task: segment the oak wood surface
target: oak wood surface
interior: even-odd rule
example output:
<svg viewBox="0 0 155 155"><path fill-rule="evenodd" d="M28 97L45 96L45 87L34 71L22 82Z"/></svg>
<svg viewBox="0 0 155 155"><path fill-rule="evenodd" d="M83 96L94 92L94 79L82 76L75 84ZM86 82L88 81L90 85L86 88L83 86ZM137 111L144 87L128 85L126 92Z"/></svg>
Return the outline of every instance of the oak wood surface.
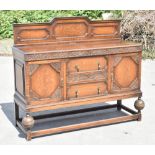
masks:
<svg viewBox="0 0 155 155"><path fill-rule="evenodd" d="M83 105L92 104L135 97L141 97L142 93L140 89L141 81L141 70L142 48L141 44L122 41L120 37L120 20L95 21L91 21L87 18L83 17L73 17L71 18L56 18L49 23L19 24L14 24L14 44L13 49L15 78L15 94L14 96L16 105L23 109L26 113L31 113L36 112ZM40 135L48 133L53 133L61 131L68 131L74 129L89 127L102 124L107 124L111 122L118 122L136 119L139 116L132 116L130 117L122 118L86 124L67 127L60 129L51 129L33 133L29 133L28 137ZM128 111L131 112L127 107L121 107Z"/></svg>

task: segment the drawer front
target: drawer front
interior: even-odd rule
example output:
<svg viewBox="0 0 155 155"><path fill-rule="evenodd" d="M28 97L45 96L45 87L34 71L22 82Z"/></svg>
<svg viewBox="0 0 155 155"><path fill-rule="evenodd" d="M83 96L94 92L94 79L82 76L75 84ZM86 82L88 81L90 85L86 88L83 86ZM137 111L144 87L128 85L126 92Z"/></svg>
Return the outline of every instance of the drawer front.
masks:
<svg viewBox="0 0 155 155"><path fill-rule="evenodd" d="M73 59L69 60L69 62L67 64L67 69L68 73L82 72L96 70L100 70L104 69L107 63L106 58L102 56L103 57L99 56L101 57L97 57L81 58Z"/></svg>
<svg viewBox="0 0 155 155"><path fill-rule="evenodd" d="M76 99L84 97L88 97L91 96L89 97L104 95L107 93L107 87L105 83L103 82L98 82L100 83L83 84L73 85L68 88L67 95L68 99Z"/></svg>

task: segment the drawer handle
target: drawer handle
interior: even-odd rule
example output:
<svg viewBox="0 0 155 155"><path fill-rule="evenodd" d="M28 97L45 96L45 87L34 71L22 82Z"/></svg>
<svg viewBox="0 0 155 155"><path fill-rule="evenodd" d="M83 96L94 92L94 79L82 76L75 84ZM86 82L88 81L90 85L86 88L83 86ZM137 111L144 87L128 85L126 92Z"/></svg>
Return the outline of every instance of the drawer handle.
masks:
<svg viewBox="0 0 155 155"><path fill-rule="evenodd" d="M78 98L78 91L75 91L75 97Z"/></svg>
<svg viewBox="0 0 155 155"><path fill-rule="evenodd" d="M75 65L75 68L77 72L79 72L79 68L78 65Z"/></svg>
<svg viewBox="0 0 155 155"><path fill-rule="evenodd" d="M101 93L100 88L98 88L97 91L98 95Z"/></svg>
<svg viewBox="0 0 155 155"><path fill-rule="evenodd" d="M99 62L98 65L98 70L101 70L101 66Z"/></svg>

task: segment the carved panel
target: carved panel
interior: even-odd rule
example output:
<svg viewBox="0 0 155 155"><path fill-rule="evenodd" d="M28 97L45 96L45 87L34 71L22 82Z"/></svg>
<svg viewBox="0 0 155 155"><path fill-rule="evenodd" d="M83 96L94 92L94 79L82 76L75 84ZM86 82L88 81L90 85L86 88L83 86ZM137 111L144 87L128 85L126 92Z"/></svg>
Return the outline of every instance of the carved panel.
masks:
<svg viewBox="0 0 155 155"><path fill-rule="evenodd" d="M31 64L30 67L30 75L32 75L36 70L39 66L39 64Z"/></svg>
<svg viewBox="0 0 155 155"><path fill-rule="evenodd" d="M53 34L56 39L61 38L68 37L66 38L73 37L83 37L87 35L88 33L88 26L84 23L80 22L78 23L66 23L64 24L60 23L55 25L53 30Z"/></svg>
<svg viewBox="0 0 155 155"><path fill-rule="evenodd" d="M49 64L41 64L33 73L31 76L31 96L35 98L40 98L55 97L53 96L58 97L58 93L60 95L59 91L57 89L59 88L60 82L60 73L59 73ZM36 66L38 66L37 64ZM33 65L34 67L34 64Z"/></svg>
<svg viewBox="0 0 155 155"><path fill-rule="evenodd" d="M27 40L31 41L36 40L44 40L49 38L50 34L50 33L47 29L43 28L45 29L41 28L43 29L39 28L41 29L24 29L19 31L18 34L18 38L17 39L21 41L26 41Z"/></svg>
<svg viewBox="0 0 155 155"><path fill-rule="evenodd" d="M61 68L61 66L60 62L52 62L50 65L58 72L60 72Z"/></svg>
<svg viewBox="0 0 155 155"><path fill-rule="evenodd" d="M25 92L25 84L24 81L25 83L24 70L24 65L18 61L15 61L15 88L18 93L24 96Z"/></svg>
<svg viewBox="0 0 155 155"><path fill-rule="evenodd" d="M138 77L139 67L138 65L139 61L137 61L138 54L136 55L118 56L114 56L113 63L113 73L112 86L113 86L112 90L115 91L120 90L124 91L128 90L137 89L138 87ZM136 57L136 61L135 59Z"/></svg>
<svg viewBox="0 0 155 155"><path fill-rule="evenodd" d="M92 82L98 80L106 81L107 77L107 68L106 66L104 70L96 71L87 72L77 73L68 74L67 79L67 80L69 84L81 82L88 82L86 83Z"/></svg>
<svg viewBox="0 0 155 155"><path fill-rule="evenodd" d="M137 89L138 87L138 78L137 78L133 81L132 82L129 87L132 89Z"/></svg>
<svg viewBox="0 0 155 155"><path fill-rule="evenodd" d="M56 89L48 98L54 100L60 100L62 95L61 92L61 87L58 86ZM34 98L30 99L33 101L43 99L43 98L33 91L31 90L30 92L32 97Z"/></svg>
<svg viewBox="0 0 155 155"><path fill-rule="evenodd" d="M93 31L92 32L94 36L112 36L117 34L118 33L120 32L117 32L116 28L113 26L104 26L106 27L100 26L95 26L97 27L93 27Z"/></svg>
<svg viewBox="0 0 155 155"><path fill-rule="evenodd" d="M101 20L102 21L90 21L88 18L84 17L70 17L66 18L56 18L52 20L52 21L48 23L22 24L14 24L14 31L15 45L34 44L40 42L44 43L47 42L57 42L65 40L72 41L81 40L94 39L98 37L101 38L106 39L107 37L112 39L114 38L118 38L120 21L118 20L109 21L105 21Z"/></svg>

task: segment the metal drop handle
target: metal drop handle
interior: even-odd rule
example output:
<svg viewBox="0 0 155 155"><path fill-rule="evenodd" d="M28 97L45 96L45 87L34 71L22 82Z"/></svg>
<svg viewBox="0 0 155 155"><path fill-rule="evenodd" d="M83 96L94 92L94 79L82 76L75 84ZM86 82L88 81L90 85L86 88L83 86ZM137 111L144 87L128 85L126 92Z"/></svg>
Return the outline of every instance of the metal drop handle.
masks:
<svg viewBox="0 0 155 155"><path fill-rule="evenodd" d="M78 91L75 91L75 97L78 98Z"/></svg>
<svg viewBox="0 0 155 155"><path fill-rule="evenodd" d="M78 65L75 65L75 68L77 72L79 72L79 68Z"/></svg>
<svg viewBox="0 0 155 155"><path fill-rule="evenodd" d="M101 66L99 62L98 63L98 70L101 70Z"/></svg>
<svg viewBox="0 0 155 155"><path fill-rule="evenodd" d="M100 88L97 88L97 90L98 96L101 92Z"/></svg>

